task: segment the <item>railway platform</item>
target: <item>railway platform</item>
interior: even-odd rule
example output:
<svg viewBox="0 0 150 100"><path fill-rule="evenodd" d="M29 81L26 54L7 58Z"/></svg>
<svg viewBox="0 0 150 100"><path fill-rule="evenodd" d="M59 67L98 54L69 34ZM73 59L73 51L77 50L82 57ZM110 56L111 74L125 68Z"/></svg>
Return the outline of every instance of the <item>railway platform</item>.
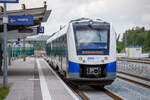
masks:
<svg viewBox="0 0 150 100"><path fill-rule="evenodd" d="M11 66L8 67L8 82L11 88L10 87L10 91L6 99L4 100L79 100L79 97L66 85L65 84L50 67L44 59L40 58L38 58L28 57L25 63L23 60L24 59L19 59L13 62ZM0 78L0 83L2 83L2 75Z"/></svg>

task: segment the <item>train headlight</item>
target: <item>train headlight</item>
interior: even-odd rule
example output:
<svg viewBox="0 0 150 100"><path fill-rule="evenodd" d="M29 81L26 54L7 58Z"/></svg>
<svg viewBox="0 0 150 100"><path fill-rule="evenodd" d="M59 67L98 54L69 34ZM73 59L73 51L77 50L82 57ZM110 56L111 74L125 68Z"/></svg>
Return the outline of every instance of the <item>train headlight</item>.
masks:
<svg viewBox="0 0 150 100"><path fill-rule="evenodd" d="M79 57L79 60L82 61L84 59L81 57Z"/></svg>

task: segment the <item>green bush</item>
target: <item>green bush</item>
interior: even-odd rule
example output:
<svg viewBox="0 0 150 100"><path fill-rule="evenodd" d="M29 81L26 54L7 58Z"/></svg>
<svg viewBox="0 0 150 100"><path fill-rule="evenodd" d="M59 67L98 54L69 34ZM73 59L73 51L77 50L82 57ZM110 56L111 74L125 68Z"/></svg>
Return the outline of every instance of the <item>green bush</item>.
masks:
<svg viewBox="0 0 150 100"><path fill-rule="evenodd" d="M0 100L4 100L9 92L9 88L0 88Z"/></svg>

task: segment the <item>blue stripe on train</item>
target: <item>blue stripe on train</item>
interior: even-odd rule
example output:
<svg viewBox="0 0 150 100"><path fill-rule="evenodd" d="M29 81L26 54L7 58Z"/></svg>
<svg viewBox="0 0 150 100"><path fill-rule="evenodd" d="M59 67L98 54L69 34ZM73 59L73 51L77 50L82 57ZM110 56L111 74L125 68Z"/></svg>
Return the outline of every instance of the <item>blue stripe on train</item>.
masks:
<svg viewBox="0 0 150 100"><path fill-rule="evenodd" d="M69 61L68 62L68 72L80 72L80 64Z"/></svg>
<svg viewBox="0 0 150 100"><path fill-rule="evenodd" d="M69 61L68 62L68 72L74 72L75 73L80 72L80 64ZM116 61L111 63L110 63L106 65L106 72L116 72Z"/></svg>
<svg viewBox="0 0 150 100"><path fill-rule="evenodd" d="M116 72L116 61L111 63L110 63L106 65L106 72Z"/></svg>

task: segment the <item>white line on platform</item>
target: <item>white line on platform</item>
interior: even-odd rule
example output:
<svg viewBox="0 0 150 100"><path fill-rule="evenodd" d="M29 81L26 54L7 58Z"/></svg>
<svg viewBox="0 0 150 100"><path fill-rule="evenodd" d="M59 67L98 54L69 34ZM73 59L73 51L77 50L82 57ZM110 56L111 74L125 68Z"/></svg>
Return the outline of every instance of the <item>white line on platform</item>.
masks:
<svg viewBox="0 0 150 100"><path fill-rule="evenodd" d="M45 77L42 71L42 69L39 62L39 59L36 59L37 64L39 73L40 81L40 83L42 95L43 100L52 100L48 89Z"/></svg>
<svg viewBox="0 0 150 100"><path fill-rule="evenodd" d="M72 93L74 92L61 80L63 79L60 79L60 78L56 73L51 67L48 67L59 80L67 90L70 95L76 100L80 100L79 99L75 94L76 93ZM49 66L48 63L45 62L45 60L43 60L46 65L47 63L47 66Z"/></svg>
<svg viewBox="0 0 150 100"><path fill-rule="evenodd" d="M34 81L39 80L41 79L27 79L30 81Z"/></svg>

